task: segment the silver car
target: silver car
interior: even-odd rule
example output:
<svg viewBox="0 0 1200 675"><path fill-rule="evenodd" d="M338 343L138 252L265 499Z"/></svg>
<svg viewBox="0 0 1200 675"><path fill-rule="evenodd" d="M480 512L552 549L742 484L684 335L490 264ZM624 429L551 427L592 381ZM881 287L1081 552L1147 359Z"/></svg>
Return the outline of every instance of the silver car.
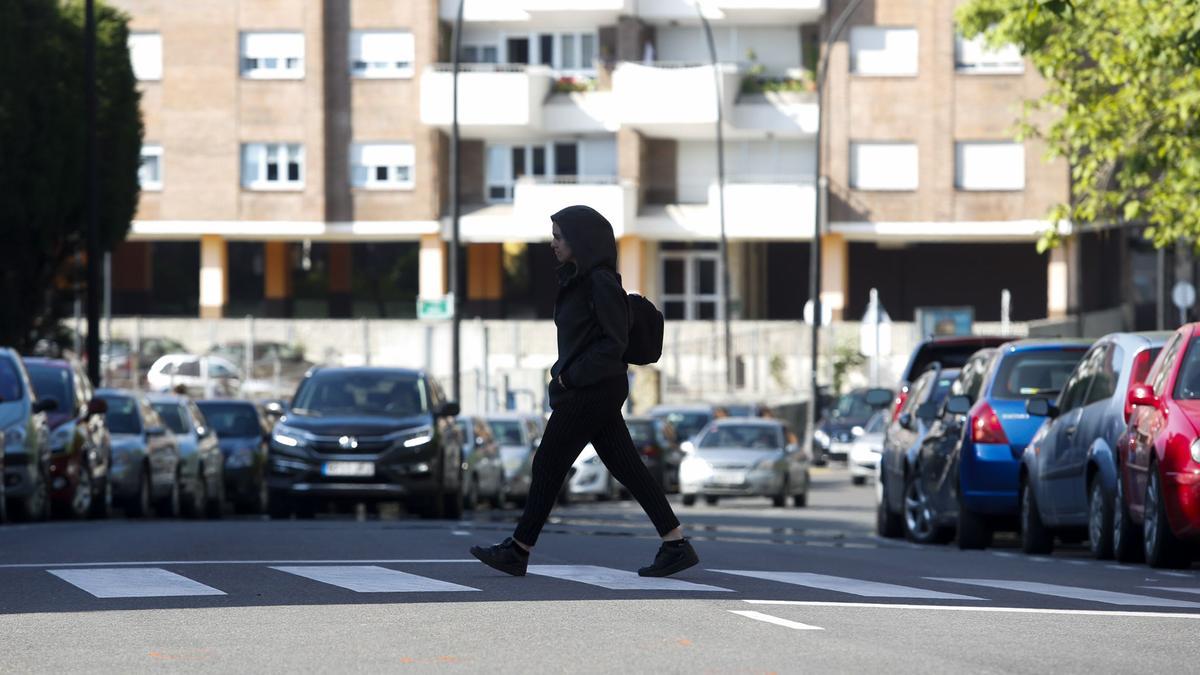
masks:
<svg viewBox="0 0 1200 675"><path fill-rule="evenodd" d="M535 414L513 413L487 415L486 420L498 447L504 476L506 498L521 503L528 493L528 476L522 477L522 468L540 442L543 430L541 418Z"/></svg>
<svg viewBox="0 0 1200 675"><path fill-rule="evenodd" d="M757 496L770 497L777 508L785 506L789 496L796 507L806 506L810 481L808 457L800 450L796 435L780 421L749 418L723 418L710 423L692 440L681 445L685 455L680 465L680 488L684 506L694 505L698 497L704 497L708 504L716 504L721 496Z"/></svg>

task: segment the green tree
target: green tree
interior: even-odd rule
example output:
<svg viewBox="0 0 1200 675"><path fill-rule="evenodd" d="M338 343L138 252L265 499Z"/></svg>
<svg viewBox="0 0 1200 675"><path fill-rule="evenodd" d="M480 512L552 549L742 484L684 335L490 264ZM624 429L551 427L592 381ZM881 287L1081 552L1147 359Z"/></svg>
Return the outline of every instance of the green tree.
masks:
<svg viewBox="0 0 1200 675"><path fill-rule="evenodd" d="M1196 209L1200 185L1200 4L1196 0L973 0L959 7L956 19L965 37L983 36L988 45L1016 44L1049 83L1039 100L1027 102L1017 133L1019 138L1040 137L1047 141L1052 156L1066 158L1071 166L1072 202L1056 206L1048 216L1054 224L1066 219L1080 225L1121 221L1147 223L1146 236L1160 247L1181 239L1200 242L1200 209ZM1053 227L1039 243L1039 251L1056 244L1059 234Z"/></svg>
<svg viewBox="0 0 1200 675"><path fill-rule="evenodd" d="M37 338L56 333L62 296L78 273L73 262L86 245L85 212L84 8L82 0L6 0L0 3L0 206L0 293L0 344L28 348ZM99 218L102 247L109 251L127 235L139 195L137 174L142 134L138 92L128 53L128 16L98 1L96 8L97 46Z"/></svg>

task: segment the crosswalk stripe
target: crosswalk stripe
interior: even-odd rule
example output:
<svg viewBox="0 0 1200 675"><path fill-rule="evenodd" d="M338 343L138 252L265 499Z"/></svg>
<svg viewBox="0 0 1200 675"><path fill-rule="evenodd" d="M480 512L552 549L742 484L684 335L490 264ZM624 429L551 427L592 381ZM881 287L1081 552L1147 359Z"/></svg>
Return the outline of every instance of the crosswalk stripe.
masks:
<svg viewBox="0 0 1200 675"><path fill-rule="evenodd" d="M204 596L225 595L224 592L191 579L160 568L102 568L98 569L70 569L46 570L51 574L99 598L169 597L186 596Z"/></svg>
<svg viewBox="0 0 1200 675"><path fill-rule="evenodd" d="M728 589L670 578L642 577L631 571L588 565L533 565L528 567L528 573L537 575L578 582L614 590L704 591L724 592L732 592Z"/></svg>
<svg viewBox="0 0 1200 675"><path fill-rule="evenodd" d="M945 582L1024 592L1057 597L1125 606L1143 606L1189 608L1200 608L1200 603L1111 591L1036 582L988 579L939 578L928 577L928 579Z"/></svg>
<svg viewBox="0 0 1200 675"><path fill-rule="evenodd" d="M756 620L797 630L825 630L820 627L793 621L755 611L739 610L727 610L736 615Z"/></svg>
<svg viewBox="0 0 1200 675"><path fill-rule="evenodd" d="M710 571L761 579L866 597L883 598L905 598L955 600L981 600L977 597L864 580L810 573L742 570L717 570Z"/></svg>
<svg viewBox="0 0 1200 675"><path fill-rule="evenodd" d="M361 593L406 592L449 592L480 591L475 588L381 567L369 566L272 566L273 569Z"/></svg>

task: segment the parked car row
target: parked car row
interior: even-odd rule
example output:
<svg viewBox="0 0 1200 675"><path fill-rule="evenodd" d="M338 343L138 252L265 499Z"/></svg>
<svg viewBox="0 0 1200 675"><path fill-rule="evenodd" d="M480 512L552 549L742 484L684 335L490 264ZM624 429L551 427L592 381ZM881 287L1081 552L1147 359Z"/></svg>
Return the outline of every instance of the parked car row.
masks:
<svg viewBox="0 0 1200 675"><path fill-rule="evenodd" d="M882 536L905 536L921 544L956 540L961 549L990 546L995 530L1016 530L1025 553L1049 554L1057 542L1088 541L1093 556L1129 562L1142 559L1157 568L1190 565L1200 533L1200 325L1190 323L1174 333L1114 333L1095 341L975 339L978 349L963 361L959 351L943 362L938 354L905 385L884 438L877 485L877 529ZM936 354L938 344L931 341L920 348Z"/></svg>

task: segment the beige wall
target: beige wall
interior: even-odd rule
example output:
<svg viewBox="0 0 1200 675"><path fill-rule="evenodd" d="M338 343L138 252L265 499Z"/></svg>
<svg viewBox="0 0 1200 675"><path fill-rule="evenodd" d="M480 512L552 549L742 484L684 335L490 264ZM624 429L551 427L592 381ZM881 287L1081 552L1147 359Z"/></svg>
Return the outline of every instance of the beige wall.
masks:
<svg viewBox="0 0 1200 675"><path fill-rule="evenodd" d="M830 180L830 221L981 221L1035 219L1043 217L1055 202L1067 199L1068 177L1065 162L1045 163L1042 143L1026 142L1026 190L1011 192L970 192L955 190L955 140L1011 140L1022 100L1036 98L1044 89L1044 82L1032 67L1017 75L957 73L955 69L954 9L962 0L868 0L862 4L831 52L825 106L826 135L823 168ZM919 189L912 192L874 192L849 189L849 146L853 140L903 140L917 142L919 159ZM918 75L914 77L874 77L849 74L849 30L856 25L915 26L918 32ZM837 17L848 0L831 0L828 15Z"/></svg>

